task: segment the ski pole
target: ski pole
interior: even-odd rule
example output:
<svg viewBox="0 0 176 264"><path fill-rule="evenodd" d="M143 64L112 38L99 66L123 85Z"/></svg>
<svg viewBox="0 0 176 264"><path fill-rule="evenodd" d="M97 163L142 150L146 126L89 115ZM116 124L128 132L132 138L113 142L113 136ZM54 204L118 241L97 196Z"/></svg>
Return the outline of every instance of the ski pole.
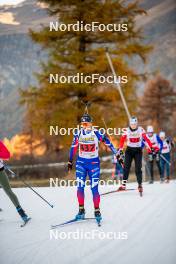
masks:
<svg viewBox="0 0 176 264"><path fill-rule="evenodd" d="M104 118L102 118L102 120L104 124L106 130L107 132L108 128ZM112 143L112 139L111 135L108 135L111 141Z"/></svg>
<svg viewBox="0 0 176 264"><path fill-rule="evenodd" d="M122 168L124 168L124 159L121 155L117 155L119 156L118 159L119 162ZM104 118L102 118L102 120L107 131L107 128L108 130L107 125ZM112 142L112 138L109 134L110 141ZM117 157L117 156L116 155L116 157Z"/></svg>
<svg viewBox="0 0 176 264"><path fill-rule="evenodd" d="M125 99L120 85L118 81L117 80L117 76L113 65L112 62L111 58L108 51L108 48L106 48L106 56L110 67L113 75L115 79L115 85L116 85L118 90L120 94L120 96L124 106L128 119L130 120L131 115L130 114L127 104Z"/></svg>
<svg viewBox="0 0 176 264"><path fill-rule="evenodd" d="M28 187L30 189L46 203L52 208L55 207L51 204L43 197L36 191L26 182L23 180L18 177L20 176L18 176L6 165L4 165L4 168L11 173L14 177L17 176L20 180L20 181L24 183L24 185Z"/></svg>
<svg viewBox="0 0 176 264"><path fill-rule="evenodd" d="M167 163L168 163L169 166L171 166L171 163L161 154L160 153L161 158Z"/></svg>

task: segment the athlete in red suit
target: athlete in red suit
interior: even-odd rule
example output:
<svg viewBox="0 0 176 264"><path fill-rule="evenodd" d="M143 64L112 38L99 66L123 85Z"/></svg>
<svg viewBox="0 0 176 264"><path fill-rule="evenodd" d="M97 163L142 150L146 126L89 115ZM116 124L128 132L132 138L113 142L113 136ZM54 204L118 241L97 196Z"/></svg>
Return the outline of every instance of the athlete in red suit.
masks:
<svg viewBox="0 0 176 264"><path fill-rule="evenodd" d="M142 184L142 143L144 139L147 143L149 147L153 151L152 147L152 143L150 141L147 137L144 129L140 126L138 126L138 121L136 117L131 117L129 126L121 137L118 151L121 155L123 153L123 149L125 141L127 143L127 147L125 153L124 167L123 180L123 184L119 187L119 191L122 191L126 189L126 183L128 179L132 161L134 158L135 164L135 171L137 179L139 192L143 193L141 192L143 191Z"/></svg>

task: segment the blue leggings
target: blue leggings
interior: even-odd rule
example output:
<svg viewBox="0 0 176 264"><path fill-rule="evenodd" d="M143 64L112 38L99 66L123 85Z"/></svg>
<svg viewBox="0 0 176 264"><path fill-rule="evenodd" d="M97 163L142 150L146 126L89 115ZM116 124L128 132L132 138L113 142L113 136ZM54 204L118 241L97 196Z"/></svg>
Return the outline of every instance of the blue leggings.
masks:
<svg viewBox="0 0 176 264"><path fill-rule="evenodd" d="M100 163L98 162L88 162L86 163L82 161L77 160L76 165L76 169L77 187L77 196L79 205L82 206L84 205L84 193L85 183L87 175L89 176L90 184L93 197L94 207L99 209L100 197L98 189L98 185L100 177Z"/></svg>

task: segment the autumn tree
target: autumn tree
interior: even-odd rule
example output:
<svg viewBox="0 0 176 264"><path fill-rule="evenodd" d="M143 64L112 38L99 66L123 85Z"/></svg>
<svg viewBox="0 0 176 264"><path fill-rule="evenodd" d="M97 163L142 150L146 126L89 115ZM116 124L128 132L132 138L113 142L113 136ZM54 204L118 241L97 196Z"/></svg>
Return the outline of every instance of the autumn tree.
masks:
<svg viewBox="0 0 176 264"><path fill-rule="evenodd" d="M173 130L176 108L176 93L170 81L166 79L163 76L159 75L153 79L148 81L145 88L144 93L140 101L140 117L143 122L149 125L149 124L153 124L158 131L163 130L172 134L173 134Z"/></svg>
<svg viewBox="0 0 176 264"><path fill-rule="evenodd" d="M141 9L136 1L132 2L125 0L120 1L108 0L103 1L95 0L80 0L76 1L70 0L42 0L42 2L48 5L49 14L60 23L67 25L79 22L85 25L97 21L101 24L114 24L119 25L126 24L128 29L126 32L122 30L109 32L110 31L77 31L71 30L61 31L50 31L49 26L44 27L39 31L30 31L30 35L35 43L39 44L48 52L48 61L42 63L42 68L41 72L37 74L38 82L38 86L34 87L29 87L27 91L21 91L22 100L27 106L27 112L32 114L32 118L26 118L26 122L32 122L32 126L34 131L33 135L42 138L49 138L50 141L58 142L58 138L48 137L50 125L58 125L61 127L72 127L76 126L83 112L84 107L81 101L93 101L90 112L94 117L96 124L102 126L101 116L107 120L107 125L121 126L126 125L127 118L117 90L110 84L101 84L97 82L89 84L87 83L80 83L76 84L72 83L49 83L49 73L67 76L74 75L78 73L86 75L96 74L107 76L112 74L105 55L105 47L108 47L112 58L113 64L119 76L127 76L128 82L122 85L123 92L128 102L129 109L134 113L136 106L136 99L135 86L140 77L139 73L134 70L128 63L129 59L138 57L145 64L147 54L152 48L143 44L143 37L142 30L135 25L135 19L137 15L145 14L145 11ZM67 143L68 137L62 137L62 144Z"/></svg>

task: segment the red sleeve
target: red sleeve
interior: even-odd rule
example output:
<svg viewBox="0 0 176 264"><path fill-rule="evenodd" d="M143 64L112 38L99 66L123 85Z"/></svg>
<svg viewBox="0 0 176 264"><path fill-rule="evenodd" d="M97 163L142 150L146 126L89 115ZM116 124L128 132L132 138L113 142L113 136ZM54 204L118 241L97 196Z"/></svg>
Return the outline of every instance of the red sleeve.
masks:
<svg viewBox="0 0 176 264"><path fill-rule="evenodd" d="M127 137L127 135L122 135L120 139L120 141L119 148L123 149L125 141Z"/></svg>
<svg viewBox="0 0 176 264"><path fill-rule="evenodd" d="M10 157L10 153L3 143L0 141L0 158L3 159L8 160Z"/></svg>
<svg viewBox="0 0 176 264"><path fill-rule="evenodd" d="M148 138L144 132L142 135L143 138L147 143L150 148L152 148L152 144L150 140Z"/></svg>

